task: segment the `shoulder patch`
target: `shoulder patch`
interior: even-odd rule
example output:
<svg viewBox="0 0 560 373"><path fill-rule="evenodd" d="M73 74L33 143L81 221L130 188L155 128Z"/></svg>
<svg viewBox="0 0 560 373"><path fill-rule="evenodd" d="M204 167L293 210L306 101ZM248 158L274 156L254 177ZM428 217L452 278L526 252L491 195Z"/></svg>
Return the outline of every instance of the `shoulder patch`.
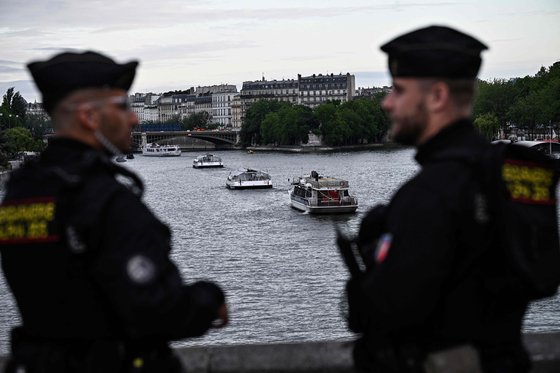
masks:
<svg viewBox="0 0 560 373"><path fill-rule="evenodd" d="M59 241L59 236L55 230L53 222L55 215L56 205L54 197L42 197L4 202L0 207L0 244L18 244L48 242Z"/></svg>
<svg viewBox="0 0 560 373"><path fill-rule="evenodd" d="M529 161L506 159L502 168L502 176L509 192L512 200L522 203L531 204L554 205L556 202L555 190L556 186L554 170Z"/></svg>
<svg viewBox="0 0 560 373"><path fill-rule="evenodd" d="M374 254L374 258L376 263L382 263L386 258L388 254L392 244L392 237L393 237L391 233L385 233L379 238Z"/></svg>

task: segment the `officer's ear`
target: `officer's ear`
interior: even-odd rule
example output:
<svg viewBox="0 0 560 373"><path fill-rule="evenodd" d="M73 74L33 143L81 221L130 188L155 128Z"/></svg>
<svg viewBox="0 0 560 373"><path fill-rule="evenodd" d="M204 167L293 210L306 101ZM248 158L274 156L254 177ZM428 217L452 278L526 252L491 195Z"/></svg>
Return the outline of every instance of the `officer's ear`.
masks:
<svg viewBox="0 0 560 373"><path fill-rule="evenodd" d="M98 129L99 125L99 115L98 111L93 105L86 103L80 105L77 109L77 114L78 120L82 126L91 131L94 132Z"/></svg>
<svg viewBox="0 0 560 373"><path fill-rule="evenodd" d="M427 96L427 105L429 110L433 112L438 112L442 111L447 108L450 102L450 93L449 86L445 82L441 81L435 81L430 87L429 92Z"/></svg>

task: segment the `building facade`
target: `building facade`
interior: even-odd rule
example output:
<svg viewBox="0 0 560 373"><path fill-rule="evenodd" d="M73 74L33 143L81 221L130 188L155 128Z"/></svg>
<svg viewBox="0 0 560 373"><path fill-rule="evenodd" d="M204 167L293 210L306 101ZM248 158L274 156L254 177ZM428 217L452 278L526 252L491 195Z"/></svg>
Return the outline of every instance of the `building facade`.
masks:
<svg viewBox="0 0 560 373"><path fill-rule="evenodd" d="M298 80L299 96L298 103L309 107L314 108L327 101L337 101L346 102L351 100L355 94L355 76L349 73L335 75L331 73L326 75L318 74L314 74L310 76L303 77L298 73Z"/></svg>
<svg viewBox="0 0 560 373"><path fill-rule="evenodd" d="M289 102L296 104L298 103L298 81L293 79L287 80L277 80L267 81L264 77L259 81L245 81L240 92L241 112L241 118L243 119L248 108L254 103L261 100L273 100Z"/></svg>
<svg viewBox="0 0 560 373"><path fill-rule="evenodd" d="M212 94L212 112L213 122L217 124L222 128L233 128L233 120L232 105L234 97L238 96L237 92L221 92Z"/></svg>

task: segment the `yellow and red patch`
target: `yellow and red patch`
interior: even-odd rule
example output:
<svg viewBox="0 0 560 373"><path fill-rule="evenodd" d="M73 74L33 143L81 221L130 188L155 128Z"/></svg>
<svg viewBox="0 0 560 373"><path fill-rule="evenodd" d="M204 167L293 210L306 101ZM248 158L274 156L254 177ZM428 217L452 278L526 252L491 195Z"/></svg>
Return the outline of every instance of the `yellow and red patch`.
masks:
<svg viewBox="0 0 560 373"><path fill-rule="evenodd" d="M0 207L0 244L47 242L57 241L60 237L53 230L52 224L54 220L56 206L55 199L51 197L11 201L3 203Z"/></svg>

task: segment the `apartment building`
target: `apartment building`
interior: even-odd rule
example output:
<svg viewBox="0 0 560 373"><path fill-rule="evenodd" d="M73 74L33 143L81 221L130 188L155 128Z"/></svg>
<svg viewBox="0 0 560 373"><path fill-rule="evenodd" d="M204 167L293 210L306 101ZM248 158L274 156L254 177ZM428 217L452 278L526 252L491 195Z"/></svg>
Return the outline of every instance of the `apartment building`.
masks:
<svg viewBox="0 0 560 373"><path fill-rule="evenodd" d="M296 104L298 103L298 81L293 79L273 80L268 82L264 77L259 81L245 81L240 92L241 110L241 118L244 118L246 110L255 102L262 100L273 100L289 102Z"/></svg>
<svg viewBox="0 0 560 373"><path fill-rule="evenodd" d="M49 116L44 109L42 105L42 103L36 103L38 102L31 103L27 102L26 110L26 114L28 115L46 118L50 117Z"/></svg>
<svg viewBox="0 0 560 373"><path fill-rule="evenodd" d="M298 103L309 107L314 108L327 101L332 101L337 100L342 102L346 102L352 99L355 93L355 76L349 73L335 75L331 73L326 75L318 74L314 74L310 76L303 77L298 73L298 82L299 94Z"/></svg>
<svg viewBox="0 0 560 373"><path fill-rule="evenodd" d="M158 100L161 96L159 94L147 93L135 93L129 97L131 104L131 108L134 113L138 116L139 123L154 122L159 121Z"/></svg>
<svg viewBox="0 0 560 373"><path fill-rule="evenodd" d="M233 97L231 105L232 115L232 125L233 129L240 129L242 125L242 111L241 98L239 94L238 94Z"/></svg>
<svg viewBox="0 0 560 373"><path fill-rule="evenodd" d="M237 92L221 92L217 93L212 93L212 110L213 122L217 124L221 127L229 128L233 127L233 122L232 103L235 97L238 96Z"/></svg>

